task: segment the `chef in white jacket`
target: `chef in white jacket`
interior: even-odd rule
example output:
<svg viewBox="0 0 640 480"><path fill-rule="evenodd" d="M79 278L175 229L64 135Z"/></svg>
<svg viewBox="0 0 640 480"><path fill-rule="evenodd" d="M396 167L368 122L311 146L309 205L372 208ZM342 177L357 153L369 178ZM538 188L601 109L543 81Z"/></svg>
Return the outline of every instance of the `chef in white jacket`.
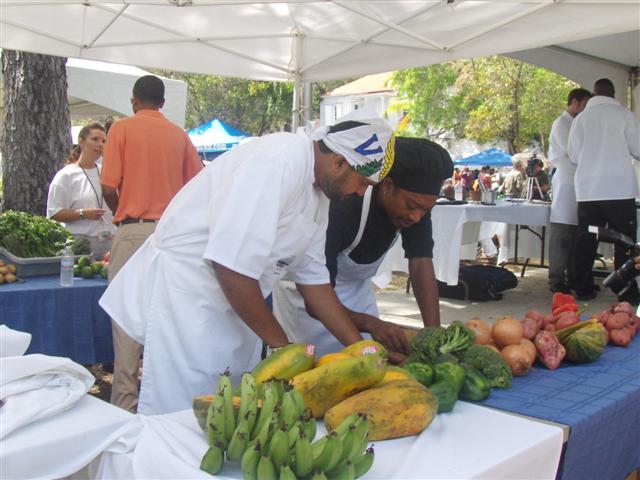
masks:
<svg viewBox="0 0 640 480"><path fill-rule="evenodd" d="M361 336L336 298L316 284L329 283L328 272L316 267L325 264L324 245L329 199L364 193L367 185L379 182L388 172L393 162L393 149L388 148L392 132L388 124L370 112L359 110L333 127L306 134L277 133L254 140L220 156L187 184L174 198L163 214L154 233L117 274L100 300L100 305L132 338L144 345L143 373L138 412L146 414L160 414L189 408L194 395L212 393L224 367L231 367L234 383L259 361L263 342L271 348L285 346L289 340L264 300L271 292L275 281L287 272L299 284L302 295L328 329L346 345L360 340Z"/></svg>
<svg viewBox="0 0 640 480"><path fill-rule="evenodd" d="M453 174L453 165L447 150L427 139L395 137L395 160L390 172L378 185L368 188L363 198L354 197L331 201L325 251L327 265L336 294L361 332L368 334L385 345L389 351L390 359L395 362L401 361L410 351L404 330L396 325L380 320L372 280L386 255L400 236L405 256L408 260L414 294L421 313L424 326L439 326L439 295L432 262L433 244L430 212L437 200L443 181ZM277 284L273 292L274 311L290 339L296 342L316 344L318 356L338 351L342 343L332 335L321 322L314 319L310 310L296 289L295 283L284 280Z"/></svg>
<svg viewBox="0 0 640 480"><path fill-rule="evenodd" d="M556 169L552 179L552 201L550 217L550 243L551 247L549 255L549 269L548 274L550 291L555 292L570 293L570 288L573 283L573 257L576 229L578 222L574 183L575 165L569 161L567 154L567 147L570 129L573 119L583 110L592 94L587 90L582 88L576 88L569 93L565 111L553 122L550 135L548 158L552 168Z"/></svg>

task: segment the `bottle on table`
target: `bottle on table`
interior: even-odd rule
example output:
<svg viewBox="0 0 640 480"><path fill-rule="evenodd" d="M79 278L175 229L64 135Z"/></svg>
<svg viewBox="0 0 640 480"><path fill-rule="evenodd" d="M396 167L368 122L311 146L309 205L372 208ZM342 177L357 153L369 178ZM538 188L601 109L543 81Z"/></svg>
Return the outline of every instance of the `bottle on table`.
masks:
<svg viewBox="0 0 640 480"><path fill-rule="evenodd" d="M62 252L60 274L60 285L64 287L73 286L73 282L74 278L73 276L74 270L74 256L70 245L66 245Z"/></svg>
<svg viewBox="0 0 640 480"><path fill-rule="evenodd" d="M454 189L455 195L455 197L454 197L456 201L462 201L463 199L463 186L462 184L459 180L455 185Z"/></svg>

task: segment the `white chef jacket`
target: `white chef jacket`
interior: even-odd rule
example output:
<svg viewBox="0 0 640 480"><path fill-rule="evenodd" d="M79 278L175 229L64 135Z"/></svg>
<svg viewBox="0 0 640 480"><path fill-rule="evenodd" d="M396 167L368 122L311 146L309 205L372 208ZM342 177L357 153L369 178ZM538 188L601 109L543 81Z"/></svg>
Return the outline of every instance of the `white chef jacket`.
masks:
<svg viewBox="0 0 640 480"><path fill-rule="evenodd" d="M157 414L190 408L193 395L212 394L218 382L218 376L227 366L231 368L234 383L238 382L242 373L252 369L259 360L261 341L231 308L220 286L210 261L214 261L242 274L258 280L262 293L265 297L271 292L274 282L286 272L298 283L329 283L329 274L325 267L324 247L329 201L314 184L314 158L312 141L304 135L277 133L249 142L217 158L178 192L161 218L154 233L116 275L100 301L100 305L131 337L144 345L145 353L138 413Z"/></svg>
<svg viewBox="0 0 640 480"><path fill-rule="evenodd" d="M51 217L63 209L104 208L105 212L101 220L80 219L76 221L62 224L73 234L78 235L97 236L99 232L105 230L114 235L116 229L111 212L103 198L100 180L99 165L91 169L83 169L75 163L67 165L56 173L49 187L47 203L47 216Z"/></svg>
<svg viewBox="0 0 640 480"><path fill-rule="evenodd" d="M576 166L570 162L567 153L567 144L573 117L565 110L552 124L550 136L550 144L548 158L551 164L556 170L552 179L552 188L553 196L550 217L550 222L574 225L578 225L574 180Z"/></svg>
<svg viewBox="0 0 640 480"><path fill-rule="evenodd" d="M637 180L631 159L640 160L640 120L631 112L622 106L613 98L602 96L596 96L589 99L584 111L575 118L571 127L567 149L570 161L577 166L575 177L576 198L578 202L589 201L630 199L638 196Z"/></svg>

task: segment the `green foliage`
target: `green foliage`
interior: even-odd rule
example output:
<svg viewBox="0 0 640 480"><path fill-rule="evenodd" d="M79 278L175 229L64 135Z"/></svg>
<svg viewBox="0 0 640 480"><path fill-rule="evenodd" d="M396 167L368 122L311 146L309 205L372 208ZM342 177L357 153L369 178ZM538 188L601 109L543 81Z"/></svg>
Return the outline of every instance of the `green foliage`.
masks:
<svg viewBox="0 0 640 480"><path fill-rule="evenodd" d="M19 257L25 258L57 256L56 254L72 236L62 225L55 221L48 218L10 210L0 215L0 246Z"/></svg>
<svg viewBox="0 0 640 480"><path fill-rule="evenodd" d="M434 139L440 137L447 132L462 133L462 127L466 121L467 113L462 107L464 93L456 88L457 68L454 62L396 71L392 78L392 82L398 92L398 99L388 108L392 111L405 111L411 120L410 127L407 131L398 133L405 134L423 136Z"/></svg>
<svg viewBox="0 0 640 480"><path fill-rule="evenodd" d="M191 129L216 117L233 126L256 136L279 130L290 123L293 98L293 84L284 82L269 82L166 71L159 72L167 77L185 81L188 86L188 95L185 128Z"/></svg>
<svg viewBox="0 0 640 480"><path fill-rule="evenodd" d="M500 55L471 60L463 60L421 68L402 70L394 74L394 82L401 98L393 108L408 111L414 133L431 137L441 136L446 132L453 132L457 138L468 138L482 143L503 140L507 142L511 154L523 150L534 141L539 142L545 151L552 121L564 110L569 91L578 85L551 71Z"/></svg>

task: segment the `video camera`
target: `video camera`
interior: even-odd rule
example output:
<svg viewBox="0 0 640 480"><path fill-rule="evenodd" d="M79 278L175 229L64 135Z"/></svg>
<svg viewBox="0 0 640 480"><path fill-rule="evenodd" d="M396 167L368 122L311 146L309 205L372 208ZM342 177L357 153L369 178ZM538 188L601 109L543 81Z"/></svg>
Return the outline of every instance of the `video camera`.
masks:
<svg viewBox="0 0 640 480"><path fill-rule="evenodd" d="M527 177L535 177L537 172L535 170L536 167L544 168L544 164L541 159L538 158L536 153L533 153L531 157L527 162L526 173Z"/></svg>
<svg viewBox="0 0 640 480"><path fill-rule="evenodd" d="M614 230L608 229L603 227L589 226L588 231L597 235L598 241L614 244L628 249L630 253L631 258L624 263L619 269L615 270L604 279L603 285L617 295L624 293L631 283L640 273L635 267L635 262L634 258L640 255L640 244L636 244L631 238Z"/></svg>

